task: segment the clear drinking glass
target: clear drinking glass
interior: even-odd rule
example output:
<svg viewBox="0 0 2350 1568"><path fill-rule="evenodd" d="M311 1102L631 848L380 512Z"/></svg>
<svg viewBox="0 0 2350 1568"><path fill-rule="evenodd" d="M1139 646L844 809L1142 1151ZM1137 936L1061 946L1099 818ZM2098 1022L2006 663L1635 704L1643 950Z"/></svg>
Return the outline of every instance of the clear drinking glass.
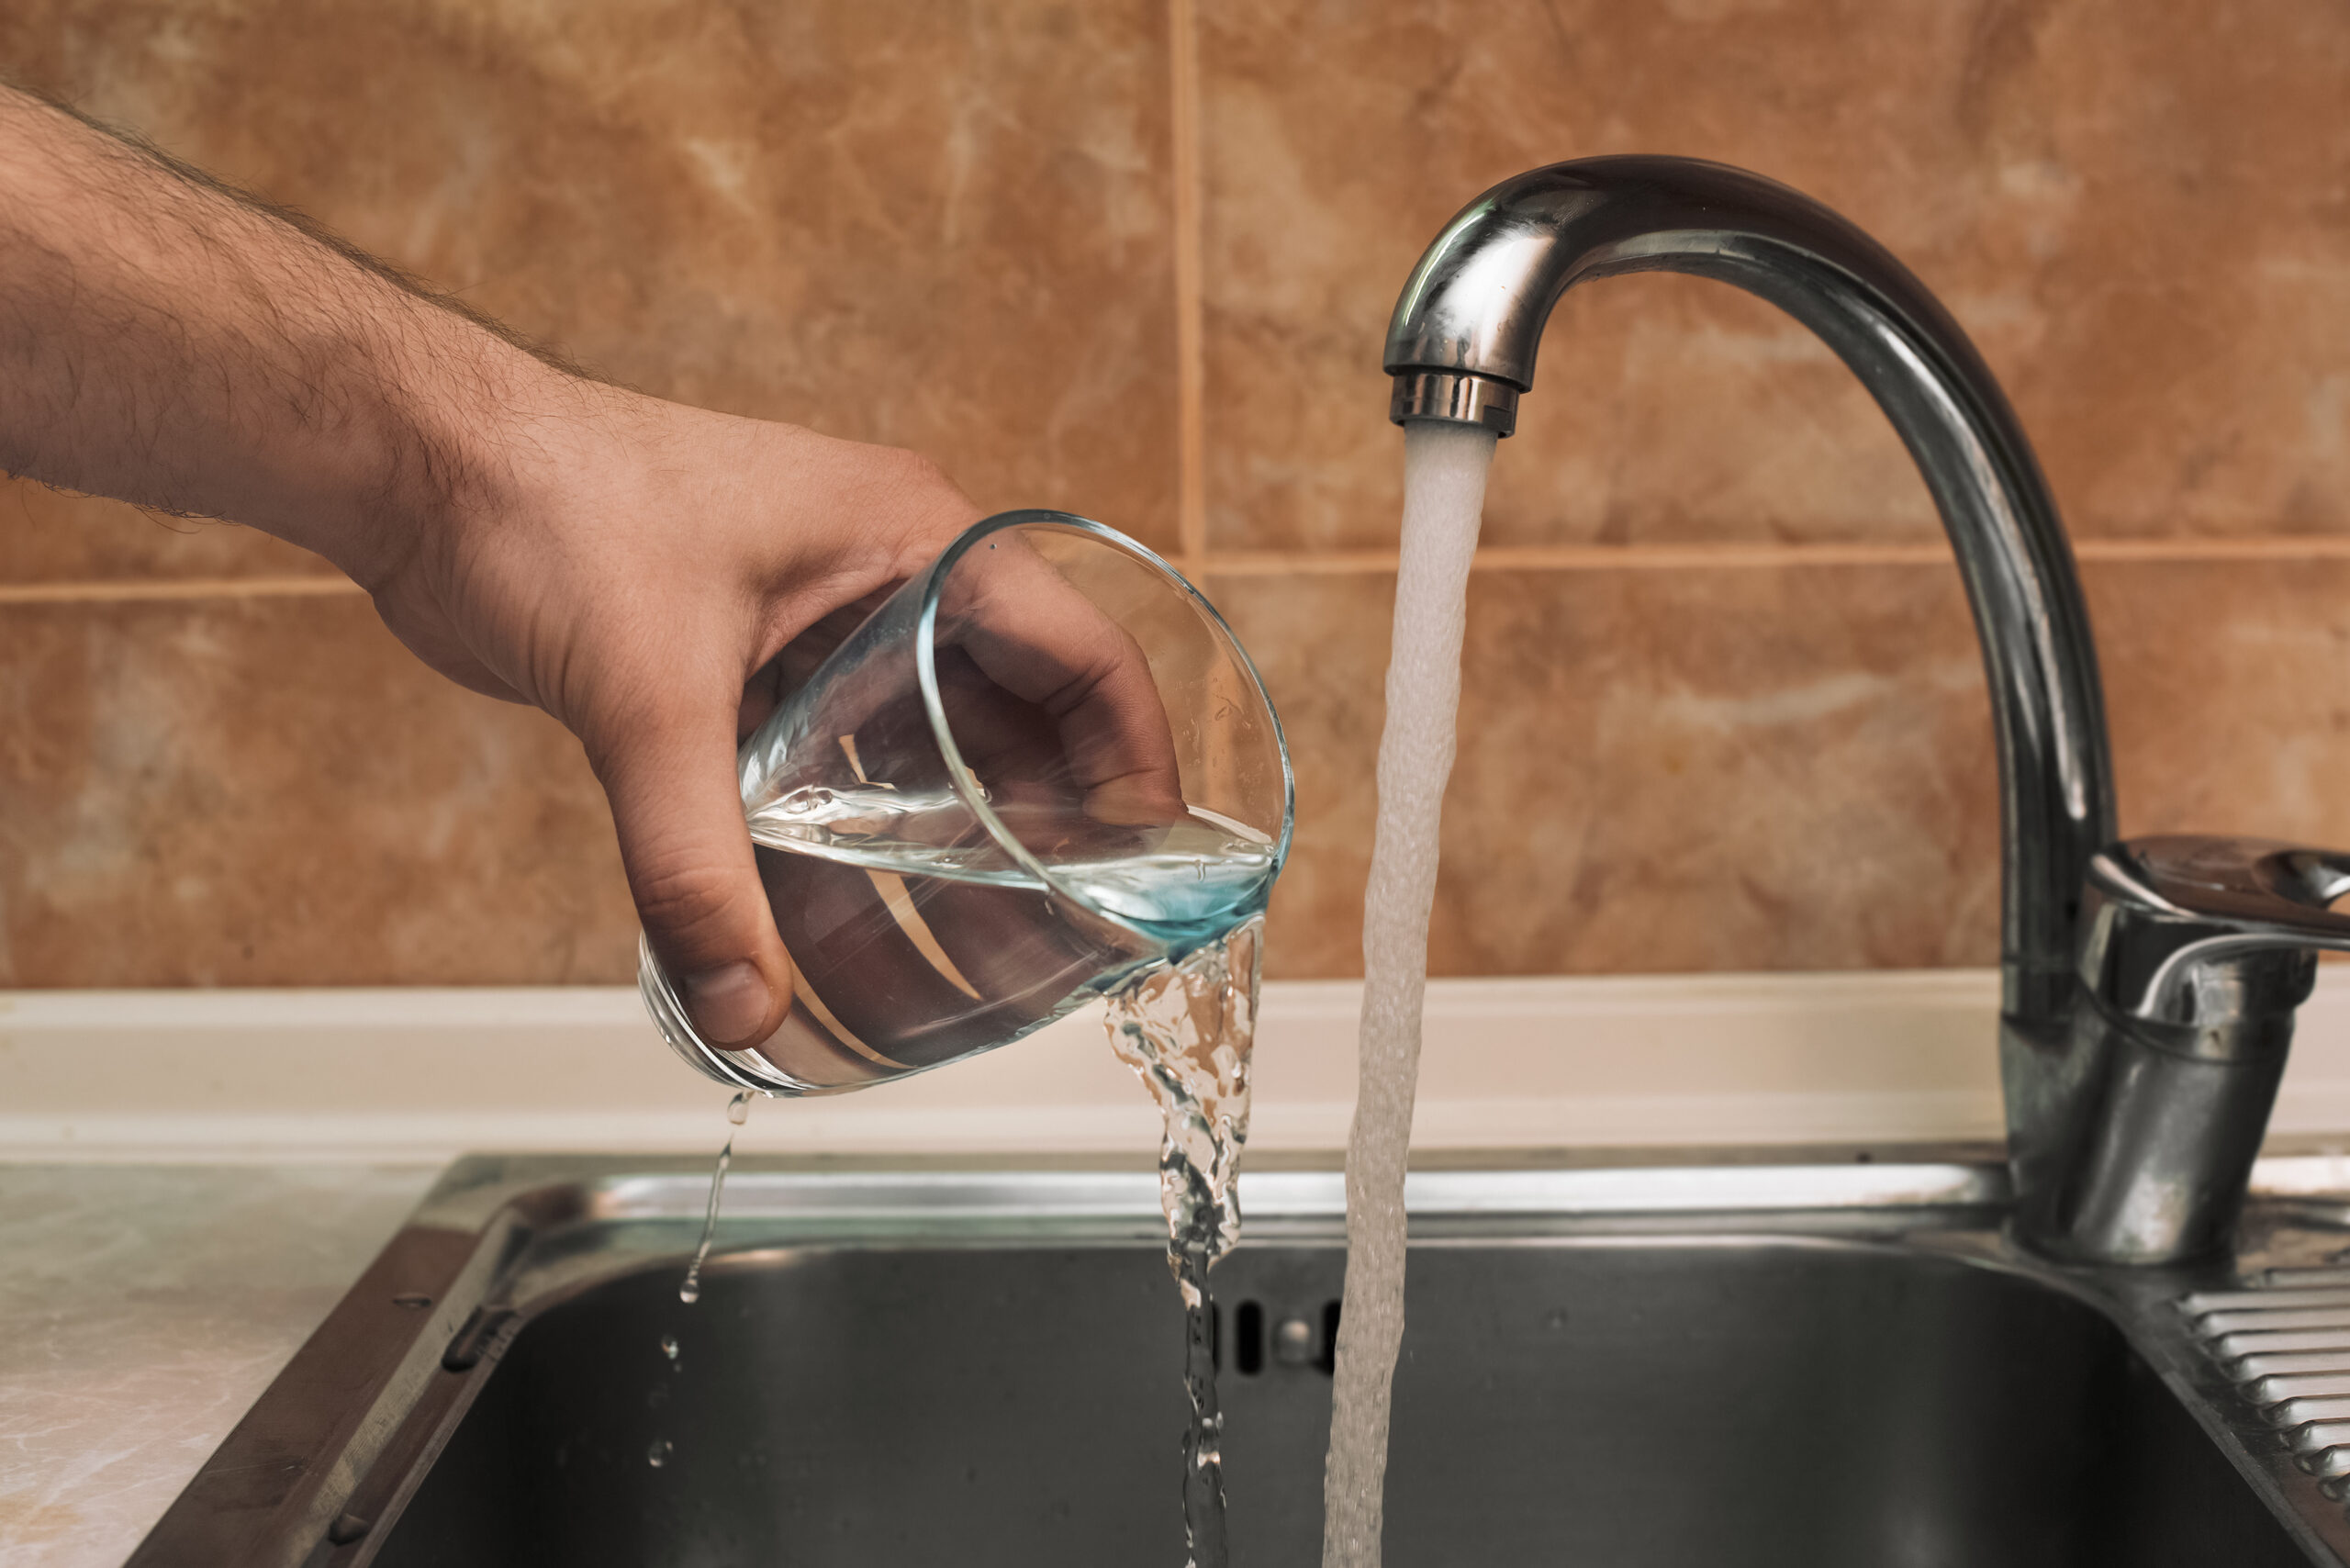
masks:
<svg viewBox="0 0 2350 1568"><path fill-rule="evenodd" d="M753 1047L723 1050L699 1038L667 975L641 941L640 988L655 1024L683 1059L734 1087L793 1095L840 1092L937 1066L1013 1041L1157 966L1217 939L1262 911L1289 846L1293 797L1280 724L1252 664L1214 607L1158 556L1108 527L1058 511L1006 512L974 525L853 632L744 745L738 758L742 798L772 910L795 970L793 1005L778 1031Z"/></svg>

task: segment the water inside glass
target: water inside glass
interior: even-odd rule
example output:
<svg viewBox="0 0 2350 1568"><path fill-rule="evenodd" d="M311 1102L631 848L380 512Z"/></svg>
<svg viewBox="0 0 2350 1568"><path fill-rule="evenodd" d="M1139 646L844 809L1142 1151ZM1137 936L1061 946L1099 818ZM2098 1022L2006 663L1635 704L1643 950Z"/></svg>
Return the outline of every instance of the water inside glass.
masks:
<svg viewBox="0 0 2350 1568"><path fill-rule="evenodd" d="M700 1044L649 951L643 969L646 1002L672 1044L706 1073L775 1092L837 1092L942 1064L1016 1038L1227 934L1262 912L1287 846L1291 783L1278 724L1253 669L1214 610L1157 556L1100 525L1054 513L1019 513L982 522L842 643L743 750L742 790L761 877L796 976L793 1003L783 1027L751 1050L725 1051Z"/></svg>

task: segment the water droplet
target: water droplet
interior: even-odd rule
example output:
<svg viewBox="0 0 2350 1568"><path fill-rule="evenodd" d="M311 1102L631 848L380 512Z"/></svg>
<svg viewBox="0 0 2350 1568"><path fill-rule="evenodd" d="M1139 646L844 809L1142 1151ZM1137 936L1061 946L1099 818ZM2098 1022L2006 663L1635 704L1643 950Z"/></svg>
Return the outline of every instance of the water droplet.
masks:
<svg viewBox="0 0 2350 1568"><path fill-rule="evenodd" d="M656 1469L664 1467L673 1453L673 1444L666 1439L655 1439L648 1450L647 1460L650 1466Z"/></svg>
<svg viewBox="0 0 2350 1568"><path fill-rule="evenodd" d="M678 1293L680 1301L688 1305L698 1302L700 1293L700 1273L712 1248L725 1178L731 1163L734 1134L731 1130L714 1165L705 1220L699 1242ZM745 1122L753 1092L744 1091L737 1092L728 1103L727 1118L733 1127L738 1128Z"/></svg>
<svg viewBox="0 0 2350 1568"><path fill-rule="evenodd" d="M660 1343L662 1350L667 1360L674 1365L677 1363L679 1356L679 1343L674 1335L663 1336Z"/></svg>

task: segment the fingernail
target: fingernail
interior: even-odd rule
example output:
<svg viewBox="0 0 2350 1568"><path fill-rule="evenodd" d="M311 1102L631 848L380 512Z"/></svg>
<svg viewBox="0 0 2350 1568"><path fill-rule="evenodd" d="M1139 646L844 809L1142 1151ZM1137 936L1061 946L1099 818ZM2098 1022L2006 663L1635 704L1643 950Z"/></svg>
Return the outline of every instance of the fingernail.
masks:
<svg viewBox="0 0 2350 1568"><path fill-rule="evenodd" d="M766 1020L771 1002L770 993L757 969L748 961L740 961L685 979L685 1000L693 1023L706 1042L715 1046L733 1047L749 1044Z"/></svg>

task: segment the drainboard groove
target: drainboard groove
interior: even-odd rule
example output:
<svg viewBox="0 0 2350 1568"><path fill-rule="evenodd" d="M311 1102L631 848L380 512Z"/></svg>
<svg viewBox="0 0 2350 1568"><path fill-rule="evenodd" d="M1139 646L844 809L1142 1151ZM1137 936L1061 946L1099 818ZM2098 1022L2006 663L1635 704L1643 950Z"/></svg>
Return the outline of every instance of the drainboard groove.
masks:
<svg viewBox="0 0 2350 1568"><path fill-rule="evenodd" d="M2310 1398L2350 1397L2350 1377L2316 1375L2270 1375L2239 1381L2240 1389L2254 1402L2264 1406L2278 1406L2296 1399Z"/></svg>
<svg viewBox="0 0 2350 1568"><path fill-rule="evenodd" d="M2174 1304L2190 1322L2205 1350L2288 1443L2299 1463L2337 1501L2350 1501L2350 1269L2269 1270L2242 1289L2190 1293Z"/></svg>
<svg viewBox="0 0 2350 1568"><path fill-rule="evenodd" d="M2234 1381L2244 1383L2279 1374L2329 1374L2350 1380L2350 1352L2266 1354L2247 1354L2234 1359L2232 1372Z"/></svg>
<svg viewBox="0 0 2350 1568"><path fill-rule="evenodd" d="M2238 1290L2194 1293L2180 1299L2180 1310L2199 1318L2216 1312L2236 1311L2271 1312L2300 1308L2350 1308L2350 1287L2300 1288L2295 1285Z"/></svg>
<svg viewBox="0 0 2350 1568"><path fill-rule="evenodd" d="M2258 1278L2264 1285L2279 1288L2333 1285L2350 1286L2350 1266L2313 1266L2296 1268L2273 1268L2263 1271Z"/></svg>
<svg viewBox="0 0 2350 1568"><path fill-rule="evenodd" d="M2350 1450L2350 1421L2317 1421L2297 1428L2290 1437L2291 1445L2299 1454L2319 1454L2334 1450ZM2350 1453L2345 1453L2345 1461L2350 1462Z"/></svg>
<svg viewBox="0 0 2350 1568"><path fill-rule="evenodd" d="M2245 1331L2322 1330L2350 1335L2350 1303L2342 1307L2325 1308L2290 1307L2269 1311L2234 1310L2202 1315L2197 1325L2198 1331L2207 1337Z"/></svg>
<svg viewBox="0 0 2350 1568"><path fill-rule="evenodd" d="M2222 1359L2232 1359L2258 1352L2298 1352L2338 1350L2350 1355L2350 1323L2340 1327L2313 1330L2248 1330L2225 1333L2211 1342Z"/></svg>
<svg viewBox="0 0 2350 1568"><path fill-rule="evenodd" d="M2278 1426L2292 1428L2317 1422L2350 1421L2350 1387L2341 1393L2324 1395L2299 1395L2278 1402L2268 1413L2269 1418Z"/></svg>

